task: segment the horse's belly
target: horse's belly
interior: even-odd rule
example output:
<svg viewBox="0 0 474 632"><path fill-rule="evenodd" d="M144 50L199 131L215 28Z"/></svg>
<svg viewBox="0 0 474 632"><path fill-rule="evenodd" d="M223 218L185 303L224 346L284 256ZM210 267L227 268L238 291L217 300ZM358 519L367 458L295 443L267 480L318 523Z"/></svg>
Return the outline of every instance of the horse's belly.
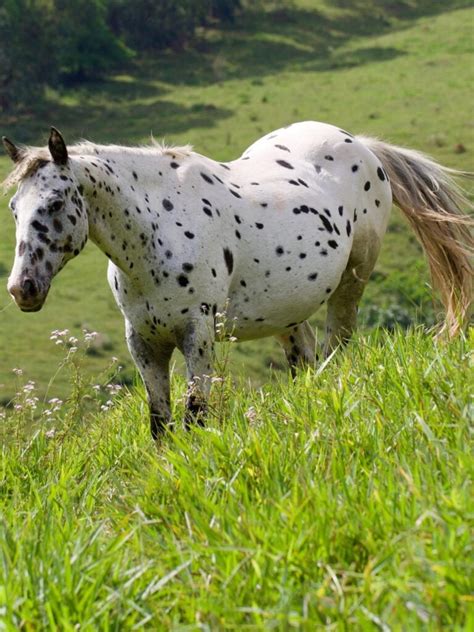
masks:
<svg viewBox="0 0 474 632"><path fill-rule="evenodd" d="M248 274L230 289L227 313L228 322L237 338L243 340L257 338L277 334L307 319L319 309L327 301L338 286L348 261L350 249L348 243L346 248L341 248L338 253L328 253L322 266L320 258L305 256L292 265L285 265L283 269L284 274L278 274L278 269L267 268L262 270L263 274Z"/></svg>

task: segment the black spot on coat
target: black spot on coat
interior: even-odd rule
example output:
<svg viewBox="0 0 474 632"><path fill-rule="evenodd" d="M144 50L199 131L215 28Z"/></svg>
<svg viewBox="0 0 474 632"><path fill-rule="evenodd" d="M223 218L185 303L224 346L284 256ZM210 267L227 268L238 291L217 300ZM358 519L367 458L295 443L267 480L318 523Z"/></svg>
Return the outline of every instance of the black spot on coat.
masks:
<svg viewBox="0 0 474 632"><path fill-rule="evenodd" d="M224 248L223 251L225 263L228 270L229 275L231 275L233 270L234 262L233 255L231 251L227 248Z"/></svg>

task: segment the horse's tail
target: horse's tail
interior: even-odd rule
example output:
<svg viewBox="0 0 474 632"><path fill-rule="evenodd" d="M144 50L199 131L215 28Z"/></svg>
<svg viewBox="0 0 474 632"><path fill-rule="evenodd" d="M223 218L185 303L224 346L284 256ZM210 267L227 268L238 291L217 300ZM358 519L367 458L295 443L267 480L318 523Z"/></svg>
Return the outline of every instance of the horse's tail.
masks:
<svg viewBox="0 0 474 632"><path fill-rule="evenodd" d="M474 250L474 240L472 235L473 219L464 213L462 208L474 208L452 177L459 176L472 176L472 174L447 168L440 165L421 153L391 145L375 139L358 137L379 159L389 177L393 194L394 202L402 211L411 225L428 259L433 286L440 294L446 313L442 331L446 331L451 336L457 334L467 319L472 298L473 269L471 261Z"/></svg>

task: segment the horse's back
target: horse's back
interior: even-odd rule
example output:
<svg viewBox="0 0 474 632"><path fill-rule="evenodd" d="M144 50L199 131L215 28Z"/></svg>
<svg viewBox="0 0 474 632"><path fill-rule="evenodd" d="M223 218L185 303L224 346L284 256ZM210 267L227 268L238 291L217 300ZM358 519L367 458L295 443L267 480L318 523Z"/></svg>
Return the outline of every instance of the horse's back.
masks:
<svg viewBox="0 0 474 632"><path fill-rule="evenodd" d="M229 234L236 263L230 289L232 313L240 320L256 321L255 335L272 324L276 326L306 318L328 299L337 287L354 248L370 250L372 243L376 249L384 233L391 204L391 191L378 159L356 138L334 126L313 122L303 122L272 132L255 143L237 160L229 164L229 175L239 186L240 197L234 204L237 238Z"/></svg>

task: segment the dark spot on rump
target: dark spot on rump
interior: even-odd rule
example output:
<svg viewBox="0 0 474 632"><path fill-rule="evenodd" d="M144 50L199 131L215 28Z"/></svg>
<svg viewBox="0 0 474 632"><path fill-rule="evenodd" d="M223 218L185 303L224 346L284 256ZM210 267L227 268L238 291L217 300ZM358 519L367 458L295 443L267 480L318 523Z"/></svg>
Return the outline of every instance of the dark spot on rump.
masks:
<svg viewBox="0 0 474 632"><path fill-rule="evenodd" d="M210 217L213 217L213 214L211 209L207 207L203 207L203 212Z"/></svg>
<svg viewBox="0 0 474 632"><path fill-rule="evenodd" d="M385 180L385 175L383 170L379 167L377 169L377 174L380 180L383 181Z"/></svg>
<svg viewBox="0 0 474 632"><path fill-rule="evenodd" d="M308 280L313 281L317 279L318 274L319 273L315 272L308 275Z"/></svg>
<svg viewBox="0 0 474 632"><path fill-rule="evenodd" d="M235 197L240 198L241 198L241 195L237 192L231 189L229 189L230 193L234 195Z"/></svg>
<svg viewBox="0 0 474 632"><path fill-rule="evenodd" d="M285 151L290 152L290 149L287 147L283 145L279 144L275 144L275 148L276 147L280 149Z"/></svg>
<svg viewBox="0 0 474 632"><path fill-rule="evenodd" d="M177 280L179 284L181 287L185 287L189 284L189 280L187 276L183 274L180 274L177 278Z"/></svg>
<svg viewBox="0 0 474 632"><path fill-rule="evenodd" d="M338 247L338 243L334 240L330 240L329 239L328 244L332 249L336 249Z"/></svg>
<svg viewBox="0 0 474 632"><path fill-rule="evenodd" d="M350 236L351 232L351 224L349 219L348 219L346 224L346 228L347 236Z"/></svg>
<svg viewBox="0 0 474 632"><path fill-rule="evenodd" d="M134 171L133 170L132 174L135 180L138 180L138 177L136 172Z"/></svg>
<svg viewBox="0 0 474 632"><path fill-rule="evenodd" d="M284 160L276 160L277 164L288 169L294 169L294 168L291 164Z"/></svg>
<svg viewBox="0 0 474 632"><path fill-rule="evenodd" d="M354 172L354 173L358 171L359 168L358 165L353 165L351 168L352 172Z"/></svg>
<svg viewBox="0 0 474 632"><path fill-rule="evenodd" d="M202 172L200 174L203 179L208 183L213 185L214 183L210 176Z"/></svg>
<svg viewBox="0 0 474 632"><path fill-rule="evenodd" d="M380 200L376 199L375 202L376 207L379 207L380 205Z"/></svg>
<svg viewBox="0 0 474 632"><path fill-rule="evenodd" d="M334 161L334 157L330 155L325 155L324 158L328 161Z"/></svg>
<svg viewBox="0 0 474 632"><path fill-rule="evenodd" d="M172 211L174 207L171 201L165 198L162 202L163 207L168 211Z"/></svg>
<svg viewBox="0 0 474 632"><path fill-rule="evenodd" d="M319 215L320 218L326 230L330 233L334 232L333 231L333 227L327 218L323 215Z"/></svg>
<svg viewBox="0 0 474 632"><path fill-rule="evenodd" d="M277 246L279 247L276 247L275 251L277 255L278 256L282 256L284 252L284 250L282 246Z"/></svg>
<svg viewBox="0 0 474 632"><path fill-rule="evenodd" d="M364 190L367 191L369 191L371 187L371 185L370 181L367 181L364 186Z"/></svg>
<svg viewBox="0 0 474 632"><path fill-rule="evenodd" d="M182 268L184 272L191 272L194 268L193 264L185 262L184 264L183 262Z"/></svg>
<svg viewBox="0 0 474 632"><path fill-rule="evenodd" d="M184 233L187 238L190 239L194 239L195 236L194 233L193 233L189 231L185 231Z"/></svg>
<svg viewBox="0 0 474 632"><path fill-rule="evenodd" d="M257 229L263 229L264 227L265 226L261 223L256 222L255 227L256 225Z"/></svg>

